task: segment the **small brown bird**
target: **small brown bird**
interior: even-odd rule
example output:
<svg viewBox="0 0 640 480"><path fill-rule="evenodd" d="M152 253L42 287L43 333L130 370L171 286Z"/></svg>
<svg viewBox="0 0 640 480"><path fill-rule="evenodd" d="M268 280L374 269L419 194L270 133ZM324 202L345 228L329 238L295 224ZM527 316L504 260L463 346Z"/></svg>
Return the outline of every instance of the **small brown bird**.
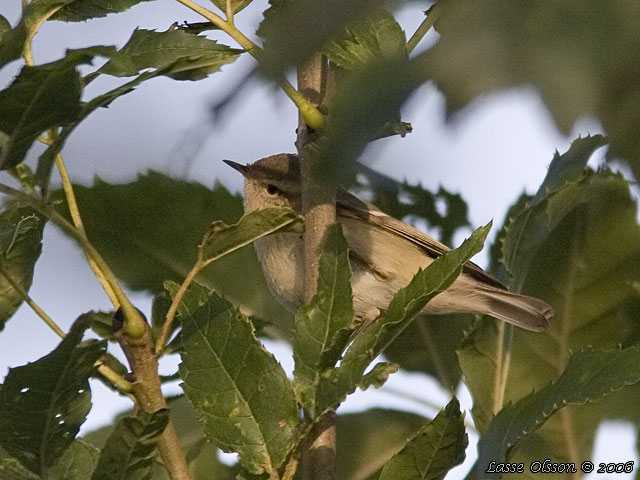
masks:
<svg viewBox="0 0 640 480"><path fill-rule="evenodd" d="M408 284L419 268L424 268L449 248L413 227L384 213L372 204L363 201L340 188L337 193L336 214L350 248L349 256L352 273L352 287L356 316L364 321L373 320L385 309L395 293ZM460 312L486 314L528 330L543 331L548 325L548 320L553 314L553 309L542 300L509 292L506 287L474 263L466 262L463 271L452 285L429 302L423 311L438 314ZM299 214L302 210L299 159L294 154L277 154L245 166L228 160L224 161L244 176L244 204L246 212L275 206L289 207ZM255 247L271 291L287 309L294 311L303 304L303 239L299 233L278 233L256 240Z"/></svg>

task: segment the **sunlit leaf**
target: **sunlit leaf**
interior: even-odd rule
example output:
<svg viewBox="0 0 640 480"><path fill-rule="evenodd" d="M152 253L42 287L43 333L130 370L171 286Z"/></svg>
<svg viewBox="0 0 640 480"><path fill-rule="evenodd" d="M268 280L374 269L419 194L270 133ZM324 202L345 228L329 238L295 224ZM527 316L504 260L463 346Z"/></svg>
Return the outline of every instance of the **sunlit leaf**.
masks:
<svg viewBox="0 0 640 480"><path fill-rule="evenodd" d="M274 472L283 462L295 443L298 414L292 387L284 372L273 356L265 350L255 336L251 322L228 303L211 291L207 302L191 314L183 317L183 346L181 353L180 375L184 382L182 386L193 405L208 438L224 451L238 453L240 462L244 468L256 474Z"/></svg>
<svg viewBox="0 0 640 480"><path fill-rule="evenodd" d="M127 43L100 69L101 73L117 76L131 76L139 74L144 69L154 69L160 74L179 80L199 80L217 71L225 64L233 62L242 51L220 44L215 41L193 34L183 29L173 28L163 32L140 29L136 29Z"/></svg>
<svg viewBox="0 0 640 480"><path fill-rule="evenodd" d="M460 412L460 406L458 400L454 397L443 411L438 414L435 419L427 424L407 442L406 446L386 463L380 476L380 480L393 480L397 479L410 480L442 480L450 469L463 462L468 441L464 425L464 414Z"/></svg>
<svg viewBox="0 0 640 480"><path fill-rule="evenodd" d="M296 394L304 407L311 412L315 412L315 390L325 369L334 367L347 343L352 332L354 314L351 285L351 272L349 264L348 247L339 225L334 225L328 232L318 269L318 285L317 292L308 306L301 307L296 314L296 323L292 343L295 362L294 383Z"/></svg>
<svg viewBox="0 0 640 480"><path fill-rule="evenodd" d="M159 437L167 426L169 419L169 413L167 409L163 409L151 414L142 412L136 415L125 416L119 419L115 427L107 439L98 459L97 466L90 480L108 480L117 479L150 480L152 476L156 444Z"/></svg>

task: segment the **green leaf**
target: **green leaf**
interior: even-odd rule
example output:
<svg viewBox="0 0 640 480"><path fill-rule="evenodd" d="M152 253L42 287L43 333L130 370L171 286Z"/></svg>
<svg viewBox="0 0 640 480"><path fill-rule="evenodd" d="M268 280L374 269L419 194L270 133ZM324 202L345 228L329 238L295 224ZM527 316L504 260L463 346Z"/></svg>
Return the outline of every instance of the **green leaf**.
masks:
<svg viewBox="0 0 640 480"><path fill-rule="evenodd" d="M586 0L578 8L571 0L543 3L532 0L517 2L509 0L452 1L436 24L441 37L436 46L422 56L424 76L434 80L445 94L449 110L457 110L478 97L494 91L523 85L536 87L561 130L568 133L578 118L595 117L600 120L611 141L610 157L624 157L631 162L636 174L640 174L640 139L636 126L640 124L640 60L637 54L640 49L640 38L636 33L640 28L640 4L623 0L604 1Z"/></svg>
<svg viewBox="0 0 640 480"><path fill-rule="evenodd" d="M98 459L100 452L97 448L77 438L64 452L56 462L49 470L47 478L54 480L86 480L90 478L97 465Z"/></svg>
<svg viewBox="0 0 640 480"><path fill-rule="evenodd" d="M63 7L54 14L50 19L68 22L76 22L85 21L90 19L104 17L110 14L123 12L138 4L149 0L75 0L70 4Z"/></svg>
<svg viewBox="0 0 640 480"><path fill-rule="evenodd" d="M412 437L428 420L421 416L406 412L376 408L356 413L337 415L337 454L336 477L355 480L359 479L376 478L374 474L381 469L385 462L404 447L408 438Z"/></svg>
<svg viewBox="0 0 640 480"><path fill-rule="evenodd" d="M296 314L296 323L292 344L295 362L294 379L294 388L301 403L309 412L315 412L315 389L323 370L335 366L352 333L354 313L351 286L351 272L349 264L348 245L343 235L341 226L337 224L332 226L328 233L319 263L318 282L317 292L308 306L301 307Z"/></svg>
<svg viewBox="0 0 640 480"><path fill-rule="evenodd" d="M623 350L589 350L577 352L572 355L564 371L557 381L535 393L531 393L514 404L504 407L492 421L486 434L480 440L477 467L482 478L498 478L499 475L484 472L491 461L504 463L508 460L512 449L517 445L519 440L542 426L549 417L567 405L578 405L596 401L622 387L640 382L640 351L637 347Z"/></svg>
<svg viewBox="0 0 640 480"><path fill-rule="evenodd" d="M4 16L0 15L0 43L4 37L12 30L11 24L9 22Z"/></svg>
<svg viewBox="0 0 640 480"><path fill-rule="evenodd" d="M157 294L164 291L163 283L166 279L181 282L197 260L197 248L213 219L219 219L228 224L235 223L243 212L241 196L232 194L218 183L212 190L198 183L176 179L151 171L130 183L118 185L109 184L97 179L92 187L73 185L88 236L120 279L124 281L134 290L144 290ZM276 319L283 334L289 335L293 325L292 316L275 301L269 291L253 247L247 246L210 264L198 277L198 281L219 292L237 305L241 305L244 312L263 318ZM55 199L64 200L62 191L52 193ZM68 215L66 207L63 203L60 212Z"/></svg>
<svg viewBox="0 0 640 480"><path fill-rule="evenodd" d="M5 209L0 215L0 332L4 327L6 321L12 316L23 301L24 295L14 287L18 286L23 293L28 291L32 282L35 265L41 253L43 232L46 221L43 217L29 207L20 204L16 202L5 203Z"/></svg>
<svg viewBox="0 0 640 480"><path fill-rule="evenodd" d="M0 92L0 129L10 137L4 142L0 158L0 170L12 167L23 161L28 150L39 134L50 128L66 124L74 120L79 115L81 87L80 77L75 67L83 61L75 58L74 61L60 61L34 67L25 66L17 77L8 88Z"/></svg>
<svg viewBox="0 0 640 480"><path fill-rule="evenodd" d="M450 286L459 274L464 263L481 249L491 224L476 230L460 247L445 254L434 261L424 270L419 270L407 287L402 289L395 295L383 316L370 323L356 336L346 352L339 367L326 373L321 379L318 389L317 413L327 408L334 408L363 381L365 370L376 357L402 332L433 297ZM368 384L368 379L364 386Z"/></svg>
<svg viewBox="0 0 640 480"><path fill-rule="evenodd" d="M295 443L298 414L292 387L284 372L273 356L267 352L255 336L251 322L228 303L211 291L207 302L190 315L183 318L184 345L181 354L180 375L184 382L182 386L193 405L208 438L224 451L238 452L241 465L249 471L256 474L274 472L283 462Z"/></svg>
<svg viewBox="0 0 640 480"><path fill-rule="evenodd" d="M237 13L250 4L252 0L231 0L231 5L233 13ZM218 8L225 12L226 12L226 6L227 0L211 0Z"/></svg>
<svg viewBox="0 0 640 480"><path fill-rule="evenodd" d="M409 440L404 448L385 464L379 480L393 480L397 479L410 480L443 479L450 469L463 462L468 441L464 425L464 415L460 411L460 406L457 399L453 398L446 408L437 415L435 419L427 424L414 436Z"/></svg>
<svg viewBox="0 0 640 480"><path fill-rule="evenodd" d="M169 412L166 408L150 414L142 412L134 416L126 416L120 419L106 441L99 458L97 466L90 480L110 480L117 479L148 480L152 478L152 467L155 462L154 455L157 440L169 422Z"/></svg>
<svg viewBox="0 0 640 480"><path fill-rule="evenodd" d="M539 195L510 222L504 242L505 265L512 275L512 290L543 299L555 308L555 315L545 333L534 333L508 327L502 333L493 326L483 325L467 341L461 356L461 365L474 399L474 418L481 431L501 406L518 400L558 379L565 369L571 352L582 350L587 344L599 349L637 344L640 331L637 314L640 308L640 294L633 286L640 270L640 228L637 223L637 203L630 194L628 181L606 170L598 172L584 171L579 166L587 162L566 154L555 158L551 176L563 171L570 173L557 176L563 181L546 180L544 190L551 184L555 190ZM567 408L522 442L515 459L530 460L541 448L569 461L579 462L579 458L589 458L597 426L603 418L635 418L637 409L630 400L626 405ZM597 139L581 139L569 151L588 157L598 145ZM605 402L620 401L627 392L621 392ZM578 445L574 438L584 439ZM504 355L508 355L507 370Z"/></svg>
<svg viewBox="0 0 640 480"><path fill-rule="evenodd" d="M329 41L341 35L345 26L366 18L372 8L372 2L364 0L354 0L347 2L340 0L327 0L320 2L313 0L269 0L270 8L265 11L263 20L256 33L264 39L264 63L270 71L280 72L288 66L297 65L304 61L314 52L320 51Z"/></svg>
<svg viewBox="0 0 640 480"><path fill-rule="evenodd" d="M40 476L36 475L21 465L17 459L9 455L5 450L0 447L0 477L4 480L40 480Z"/></svg>
<svg viewBox="0 0 640 480"><path fill-rule="evenodd" d="M304 232L304 224L301 218L290 209L278 207L272 207L254 211L245 214L236 224L230 226L221 221L214 221L205 235L199 247L200 258L207 262L215 260L251 243L256 240L277 231L284 231L300 233Z"/></svg>
<svg viewBox="0 0 640 480"><path fill-rule="evenodd" d="M388 360L397 364L404 370L423 372L430 375L440 382L445 389L454 390L461 377L461 371L455 351L460 346L465 335L465 331L469 330L472 316L465 314L430 315L421 313L393 342L385 351L385 356Z"/></svg>
<svg viewBox="0 0 640 480"><path fill-rule="evenodd" d="M352 70L362 67L368 63L382 60L407 57L405 33L390 12L383 10L376 10L365 19L347 26L343 36L330 42L325 49L328 59L343 69Z"/></svg>
<svg viewBox="0 0 640 480"><path fill-rule="evenodd" d="M0 393L0 411L4 412L0 418L0 445L30 470L39 475L44 475L46 471L72 443L91 406L88 378L95 373L94 363L103 354L106 342L92 340L81 342L87 323L80 321L75 323L66 337L54 351L37 361L24 366L10 369Z"/></svg>
<svg viewBox="0 0 640 480"><path fill-rule="evenodd" d="M243 50L234 49L197 35L191 33L184 29L177 29L173 28L163 32L140 29L135 30L126 45L119 50L98 72L123 77L137 75L142 70L150 68L156 70L158 74L167 76L177 80L199 80L219 70L222 65L233 62Z"/></svg>

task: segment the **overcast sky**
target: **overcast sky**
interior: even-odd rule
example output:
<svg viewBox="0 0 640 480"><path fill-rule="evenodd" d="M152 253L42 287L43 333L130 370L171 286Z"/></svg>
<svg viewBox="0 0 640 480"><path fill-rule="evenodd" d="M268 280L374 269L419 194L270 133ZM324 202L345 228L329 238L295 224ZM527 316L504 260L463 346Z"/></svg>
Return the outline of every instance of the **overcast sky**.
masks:
<svg viewBox="0 0 640 480"><path fill-rule="evenodd" d="M150 168L196 180L211 186L216 179L236 191L242 184L238 174L220 162L224 158L247 162L276 153L294 151L297 110L277 88L253 80L232 103L225 118L211 122L210 106L229 92L237 81L253 68L253 59L244 54L238 61L200 82L179 82L163 78L155 79L88 118L69 140L63 153L73 180L88 184L96 174L107 181L126 182ZM362 157L375 168L395 178L437 189L439 185L461 194L468 204L471 223L477 227L494 218L500 223L509 205L524 191L535 192L556 149L563 153L578 134L599 133L599 125L587 119L579 123L569 137L560 135L535 91L521 89L478 100L445 125L444 99L433 85L424 85L411 98L403 110L403 120L413 123L413 132L403 139L396 137L375 142ZM45 230L44 250L36 269L31 295L65 330L80 313L90 310L111 307L76 246L50 225ZM65 49L101 44L123 46L135 27L164 30L176 21L201 21L196 15L171 0L158 0L139 5L124 14L78 24L47 23L34 40L34 54L37 64L61 58ZM8 366L18 366L47 354L59 341L27 307L22 307L0 335L0 376L4 376ZM128 400L114 401L114 395L93 382L95 407L85 427L89 429L106 422L113 413L129 405ZM434 412L407 401L398 401L388 394L367 392L347 401L343 411L374 404L388 407L394 405L432 416ZM434 391L433 401L444 406L448 398L422 376L394 375L389 383L397 389ZM598 449L610 438L616 438L616 446L629 445L628 451L615 451L621 460L635 458L633 429L619 426L598 442ZM252 38L267 1L257 0L236 18L237 26ZM425 5L421 2L405 7L397 17L409 36L420 22ZM19 17L20 0L1 0L0 13L14 25ZM88 90L90 97L123 81L109 78L93 82ZM6 86L22 65L16 62L0 71L0 86ZM134 303L149 313L150 297L133 293ZM278 347L279 358L285 366L291 365L286 348ZM31 165L41 149L35 147L30 155ZM475 260L486 265L486 254L480 254ZM425 45L437 40L435 33L425 40ZM224 43L234 46L233 42L218 34ZM163 367L168 371L176 367L174 362Z"/></svg>

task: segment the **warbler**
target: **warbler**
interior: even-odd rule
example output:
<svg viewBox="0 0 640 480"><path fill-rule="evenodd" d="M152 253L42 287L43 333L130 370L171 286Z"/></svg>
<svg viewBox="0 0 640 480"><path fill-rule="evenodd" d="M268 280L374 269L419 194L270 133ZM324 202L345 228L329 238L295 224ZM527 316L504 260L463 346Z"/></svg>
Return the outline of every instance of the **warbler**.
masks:
<svg viewBox="0 0 640 480"><path fill-rule="evenodd" d="M352 272L352 291L356 318L366 322L373 320L385 309L396 292L407 285L420 268L424 268L450 248L411 226L386 214L372 204L361 200L343 189L338 189L336 199L336 221L342 225L343 233L349 246L349 259ZM486 314L530 331L543 331L548 325L548 320L553 314L553 308L540 299L509 292L504 285L473 262L466 262L459 276L448 289L434 297L423 310L430 314L463 313ZM244 176L244 207L246 212L277 206L290 208L298 214L302 213L300 166L298 157L293 154L277 154L246 165L227 160L225 162ZM295 312L303 303L304 250L303 237L297 233L276 233L253 242L270 290L278 301L290 311Z"/></svg>

